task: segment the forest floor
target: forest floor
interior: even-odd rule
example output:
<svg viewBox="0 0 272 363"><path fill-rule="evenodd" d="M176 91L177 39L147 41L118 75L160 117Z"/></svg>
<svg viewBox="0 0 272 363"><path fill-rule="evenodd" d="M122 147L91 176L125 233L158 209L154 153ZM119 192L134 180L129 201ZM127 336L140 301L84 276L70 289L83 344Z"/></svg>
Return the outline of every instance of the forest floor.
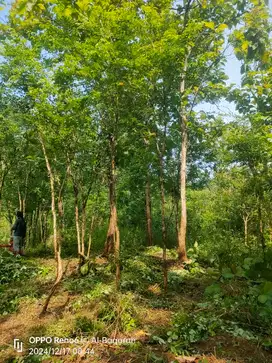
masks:
<svg viewBox="0 0 272 363"><path fill-rule="evenodd" d="M120 292L115 292L114 271L114 264L102 258L96 258L87 276L78 276L77 259L64 260L65 276L49 305L48 311L44 316L39 317L45 299L54 280L55 260L50 258L46 259L25 257L16 259L17 267L25 273L24 277L1 285L0 318L0 362L98 362L102 363L119 362L136 363L153 362L214 363L241 362L267 363L272 362L271 341L258 311L250 306L248 298L252 299L247 279L229 277L223 278L215 268L205 268L196 262L185 266L175 262L169 253L169 280L167 293L162 292L161 252L153 248L126 260L123 266ZM54 337L74 339L67 344L56 342L50 343L42 342L32 343L30 337ZM97 337L102 338L122 339L127 338L136 340L125 344L116 344L111 340L98 341ZM12 339L19 339L23 344L23 353L15 352Z"/></svg>

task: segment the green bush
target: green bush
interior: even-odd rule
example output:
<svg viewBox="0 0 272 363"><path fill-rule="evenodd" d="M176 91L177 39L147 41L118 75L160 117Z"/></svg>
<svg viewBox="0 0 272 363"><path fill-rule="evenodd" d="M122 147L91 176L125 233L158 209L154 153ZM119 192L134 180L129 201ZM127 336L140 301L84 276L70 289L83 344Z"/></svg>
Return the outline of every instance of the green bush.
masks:
<svg viewBox="0 0 272 363"><path fill-rule="evenodd" d="M25 279L29 279L35 276L38 272L38 268L34 265L20 256L14 256L11 252L3 251L0 255L0 284L7 284L16 281Z"/></svg>

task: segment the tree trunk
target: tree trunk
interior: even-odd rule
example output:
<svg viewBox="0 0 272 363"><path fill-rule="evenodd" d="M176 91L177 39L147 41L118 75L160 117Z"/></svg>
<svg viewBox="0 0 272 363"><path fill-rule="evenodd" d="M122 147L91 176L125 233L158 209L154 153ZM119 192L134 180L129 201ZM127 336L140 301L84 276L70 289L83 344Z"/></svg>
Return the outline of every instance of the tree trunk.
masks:
<svg viewBox="0 0 272 363"><path fill-rule="evenodd" d="M263 198L258 197L258 213L259 231L259 242L261 245L263 252L264 257L265 259L265 254L266 246L264 234L264 226L262 214L262 203L261 199Z"/></svg>
<svg viewBox="0 0 272 363"><path fill-rule="evenodd" d="M27 235L26 242L26 246L32 245L32 222L33 214L32 211L29 215L28 222Z"/></svg>
<svg viewBox="0 0 272 363"><path fill-rule="evenodd" d="M146 216L146 222L147 240L147 244L148 246L152 246L153 244L152 225L152 221L151 202L150 181L150 178L149 173L148 171L145 189L145 196Z"/></svg>
<svg viewBox="0 0 272 363"><path fill-rule="evenodd" d="M94 223L95 217L93 214L91 221L89 232L88 250L87 251L87 259L91 258L90 257L90 255L92 240L92 235Z"/></svg>
<svg viewBox="0 0 272 363"><path fill-rule="evenodd" d="M82 212L81 229L81 250L83 255L85 255L85 241L86 225L86 206L84 202L84 205L82 207Z"/></svg>
<svg viewBox="0 0 272 363"><path fill-rule="evenodd" d="M26 174L25 185L24 196L22 202L22 208L21 210L23 213L24 216L26 212L26 203L28 191L28 184L29 176L30 172L28 171Z"/></svg>
<svg viewBox="0 0 272 363"><path fill-rule="evenodd" d="M115 173L115 141L113 136L112 135L110 140L111 160L111 168L109 174L109 190L110 212L110 217L109 224L106 241L104 251L104 255L107 256L114 251L115 242L115 238L117 222L117 214L115 190L116 186Z"/></svg>
<svg viewBox="0 0 272 363"><path fill-rule="evenodd" d="M183 73L181 77L180 89L181 99L180 119L181 135L181 141L180 164L180 194L181 212L179 229L178 242L178 257L181 262L187 261L186 244L187 218L186 197L186 168L187 158L188 136L187 123L188 123L186 111L185 100L185 81L188 64L189 52L185 58L184 62Z"/></svg>
<svg viewBox="0 0 272 363"><path fill-rule="evenodd" d="M84 195L82 195L82 201L81 228L81 247L82 253L85 257L85 242L86 228L86 224L87 218L86 209L88 201L89 196L92 188L92 182L88 189L88 192ZM93 216L92 219L91 225L90 234L92 233L93 220ZM87 258L89 258L90 251L88 246L87 254Z"/></svg>
<svg viewBox="0 0 272 363"><path fill-rule="evenodd" d="M77 236L78 256L79 255L80 257L81 251L81 241L80 228L79 213L78 196L78 189L76 185L74 183L74 194L75 212L75 220Z"/></svg>
<svg viewBox="0 0 272 363"><path fill-rule="evenodd" d="M19 210L22 211L23 207L23 201L21 193L19 187L18 188L18 194L19 206Z"/></svg>
<svg viewBox="0 0 272 363"><path fill-rule="evenodd" d="M7 218L10 224L12 225L13 221L13 215L12 211L11 202L9 201L7 201Z"/></svg>
<svg viewBox="0 0 272 363"><path fill-rule="evenodd" d="M115 255L116 273L116 286L117 290L119 290L120 284L121 273L120 258L120 234L119 229L117 223L117 217L116 219L116 223L115 240Z"/></svg>
<svg viewBox="0 0 272 363"><path fill-rule="evenodd" d="M244 226L244 236L245 246L248 246L248 226L249 216L248 214L244 214L243 216Z"/></svg>
<svg viewBox="0 0 272 363"><path fill-rule="evenodd" d="M53 223L53 238L55 257L57 263L56 272L56 278L49 295L42 310L41 314L45 313L49 304L50 300L54 293L62 278L63 274L62 262L61 257L61 249L60 240L58 234L57 216L55 196L55 184L54 175L47 154L45 146L44 141L41 134L39 136L48 172L50 184L51 194L51 207Z"/></svg>
<svg viewBox="0 0 272 363"><path fill-rule="evenodd" d="M179 219L178 204L178 200L175 195L175 190L173 187L172 196L172 201L174 213L175 223L175 228L176 236L177 246L179 243Z"/></svg>
<svg viewBox="0 0 272 363"><path fill-rule="evenodd" d="M35 225L36 217L36 210L33 210L31 216L31 233L32 237L31 235L32 243L31 241L32 246L34 246L36 238L36 223Z"/></svg>
<svg viewBox="0 0 272 363"><path fill-rule="evenodd" d="M117 213L116 196L116 174L115 163L116 147L116 143L115 139L112 134L110 137L110 150L111 160L109 178L109 188L110 210L110 218L109 225L105 247L104 251L104 255L108 256L114 248L116 271L116 285L117 289L119 288L120 278L120 235L118 225Z"/></svg>
<svg viewBox="0 0 272 363"><path fill-rule="evenodd" d="M2 166L3 175L2 176L0 183L0 212L1 214L2 206L2 197L5 181L6 177L8 174L9 169L5 169L5 166Z"/></svg>
<svg viewBox="0 0 272 363"><path fill-rule="evenodd" d="M160 177L159 178L160 182L161 204L161 214L162 230L163 252L163 276L164 290L166 293L168 281L167 260L166 251L166 245L167 237L166 233L165 212L165 200L164 179L164 169L163 156L165 147L163 145L163 151L160 150L158 143L157 142L157 147L159 162Z"/></svg>
<svg viewBox="0 0 272 363"><path fill-rule="evenodd" d="M116 227L116 208L114 200L113 193L112 183L110 181L109 188L110 210L110 215L109 226L108 228L106 241L104 251L104 255L107 256L114 251L114 238Z"/></svg>

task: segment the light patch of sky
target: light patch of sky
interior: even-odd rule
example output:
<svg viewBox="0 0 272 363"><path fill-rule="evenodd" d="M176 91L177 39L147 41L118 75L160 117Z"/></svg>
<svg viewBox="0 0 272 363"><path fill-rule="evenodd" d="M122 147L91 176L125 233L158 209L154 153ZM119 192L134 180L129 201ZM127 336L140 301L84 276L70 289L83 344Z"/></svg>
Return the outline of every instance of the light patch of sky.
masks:
<svg viewBox="0 0 272 363"><path fill-rule="evenodd" d="M229 46L226 52L226 63L224 68L225 72L228 77L226 84L229 85L231 84L237 87L241 86L241 72L240 74L241 63L235 56L233 48ZM200 104L195 107L195 111L202 111L210 113L219 114L223 114L228 115L232 117L237 113L235 109L235 105L233 102L229 102L225 100L222 100L216 104L204 103Z"/></svg>
<svg viewBox="0 0 272 363"><path fill-rule="evenodd" d="M241 63L235 56L233 48L230 45L226 54L227 61L225 67L225 72L228 77L227 84L235 84L238 88L241 84L241 75L240 71L241 67ZM239 113L235 110L235 105L233 102L229 102L225 100L221 100L218 104L214 105L209 103L203 103L195 107L195 111L202 111L217 114L225 115L225 119L231 119ZM272 17L272 0L269 0L269 4L270 14L271 15L270 20Z"/></svg>
<svg viewBox="0 0 272 363"><path fill-rule="evenodd" d="M0 5L0 23L5 23L6 21L7 16L10 8L11 6L11 4L7 4L9 5Z"/></svg>

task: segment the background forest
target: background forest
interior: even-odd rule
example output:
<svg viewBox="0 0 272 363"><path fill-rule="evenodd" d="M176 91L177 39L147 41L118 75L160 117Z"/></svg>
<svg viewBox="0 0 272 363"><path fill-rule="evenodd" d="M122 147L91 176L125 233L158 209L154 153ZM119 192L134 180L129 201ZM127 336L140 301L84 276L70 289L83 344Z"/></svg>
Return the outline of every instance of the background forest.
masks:
<svg viewBox="0 0 272 363"><path fill-rule="evenodd" d="M271 26L268 2L253 0L149 0L76 0L18 0L12 4L7 22L0 24L0 243L7 243L16 210L22 210L28 225L24 257L15 257L1 249L0 260L0 313L4 315L3 330L11 330L8 321L15 314L37 304L33 315L52 321L49 313L61 306L76 318L74 331L63 316L56 315L58 330L45 330L60 336L83 333L116 336L142 328L141 318L134 319L143 304L151 304L150 308L173 313L163 327L156 321L148 322L147 337L160 352L135 344L136 362L171 361L163 352L171 352L172 362L179 355L199 352L207 355L201 362L215 362L214 347L196 348L194 344L215 335L221 329L229 337L220 345L226 348L226 341L238 337L259 347L257 353L241 353L242 357L223 351L217 356L239 362L271 362L272 304L272 158L272 65ZM240 87L228 83L225 67L230 46L241 65L242 82ZM223 100L235 103L237 113L226 115L207 111L207 104L218 105ZM90 304L100 304L104 304L95 319L79 309L95 310ZM9 348L4 347L3 361L16 361ZM114 354L113 361L126 362L128 358ZM63 306L57 299L67 293L69 298ZM9 336L1 340L1 345L12 344ZM22 282L31 276L31 290ZM17 361L32 362L40 356ZM105 353L99 352L97 359L102 360ZM184 302L187 293L193 295Z"/></svg>

